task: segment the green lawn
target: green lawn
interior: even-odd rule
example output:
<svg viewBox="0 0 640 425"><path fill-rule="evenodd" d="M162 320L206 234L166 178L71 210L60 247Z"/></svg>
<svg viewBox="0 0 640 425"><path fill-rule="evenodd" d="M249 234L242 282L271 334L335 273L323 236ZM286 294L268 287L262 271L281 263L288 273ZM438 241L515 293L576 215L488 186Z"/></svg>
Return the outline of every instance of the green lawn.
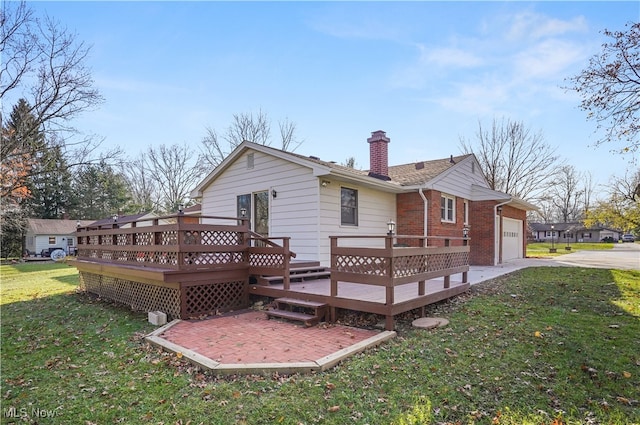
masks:
<svg viewBox="0 0 640 425"><path fill-rule="evenodd" d="M447 327L429 331L411 329L409 314L399 320L399 337L348 360L328 372L309 375L216 378L175 357L144 344L142 336L154 329L141 314L76 293L77 271L62 264L1 266L1 423L76 424L407 424L640 424L640 272L573 268L538 268L525 270L474 287L471 293L431 307L429 313L452 321Z"/></svg>
<svg viewBox="0 0 640 425"><path fill-rule="evenodd" d="M554 253L549 252L552 245L549 241L544 243L527 243L526 257L553 257L583 250L608 250L613 249L614 243L572 243L569 245L563 243L561 244L555 243L556 252ZM571 249L572 250L565 249L568 245Z"/></svg>

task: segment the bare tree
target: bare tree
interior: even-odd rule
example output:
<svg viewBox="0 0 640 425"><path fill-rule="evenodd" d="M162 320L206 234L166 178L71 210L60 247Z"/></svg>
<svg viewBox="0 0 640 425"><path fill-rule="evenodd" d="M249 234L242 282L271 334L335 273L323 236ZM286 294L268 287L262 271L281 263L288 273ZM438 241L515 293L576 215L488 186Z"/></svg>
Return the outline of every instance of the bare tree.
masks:
<svg viewBox="0 0 640 425"><path fill-rule="evenodd" d="M213 127L206 127L206 134L201 143L202 165L210 169L217 167L234 149L244 141L248 141L267 146L271 146L271 122L266 113L259 109L258 114L248 113L234 114L232 123L221 137ZM304 142L298 138L296 124L286 118L278 123L281 149L292 152Z"/></svg>
<svg viewBox="0 0 640 425"><path fill-rule="evenodd" d="M200 181L203 175L200 158L194 158L193 150L185 144L181 145L174 144L170 146L161 145L156 149L152 147L148 148L146 156L141 158L147 174L157 185L161 199L161 212L175 212L180 204L184 204L188 199L191 188Z"/></svg>
<svg viewBox="0 0 640 425"><path fill-rule="evenodd" d="M71 33L58 22L51 18L37 19L24 1L20 2L3 2L0 11L0 54L3 59L0 66L0 98L4 109L6 100L12 91L19 89L23 93L30 93L29 103L32 108L31 113L36 117L35 124L44 131L71 130L66 123L80 113L89 109L102 102L103 98L94 87L90 71L86 65L89 49Z"/></svg>
<svg viewBox="0 0 640 425"><path fill-rule="evenodd" d="M249 141L263 145L270 145L270 134L271 128L270 121L265 113L260 109L257 114L249 113L234 114L232 123L228 128L224 139L229 143L232 151L237 146L244 141Z"/></svg>
<svg viewBox="0 0 640 425"><path fill-rule="evenodd" d="M297 134L297 125L289 120L287 117L283 121L279 121L278 125L279 125L281 145L281 149L285 151L293 152L304 142L298 139Z"/></svg>
<svg viewBox="0 0 640 425"><path fill-rule="evenodd" d="M640 23L627 23L628 31L603 31L604 35L614 40L602 45L602 53L591 58L589 62L589 66L576 76L568 79L573 85L567 89L576 91L582 98L580 108L588 113L587 118L596 121L598 129L605 129L605 134L597 143L598 145L611 142L624 144L619 152L634 152L638 150L640 145Z"/></svg>
<svg viewBox="0 0 640 425"><path fill-rule="evenodd" d="M553 184L549 189L551 203L555 208L561 221L567 223L579 219L584 209L582 203L585 190L582 183L582 175L576 171L575 167L567 165L561 167Z"/></svg>
<svg viewBox="0 0 640 425"><path fill-rule="evenodd" d="M122 172L127 178L130 193L134 205L138 212L160 211L162 209L158 183L150 174L147 167L147 154L141 153L139 157L130 162L122 164Z"/></svg>
<svg viewBox="0 0 640 425"><path fill-rule="evenodd" d="M530 201L541 198L548 184L552 181L560 161L554 150L545 142L541 132L534 133L522 123L503 119L499 122L494 119L490 130L485 129L479 121L476 143L460 138L460 149L465 153L475 153L491 188L525 200Z"/></svg>
<svg viewBox="0 0 640 425"><path fill-rule="evenodd" d="M89 49L57 21L49 17L38 19L24 1L16 2L0 2L0 102L1 154L0 161L5 175L6 166L20 160L31 165L23 168L18 178L3 183L11 192L24 186L26 180L43 168L33 166L36 158L45 158L48 149L59 149L65 157L66 169L91 162L90 157L99 143L92 137L79 137L69 122L81 113L98 105L103 99L93 84L90 71L86 65ZM21 128L7 131L7 110L13 101L17 105L27 105L28 109L23 113L33 118L23 121ZM27 135L36 133L42 134L42 143L25 143L25 137L15 137L16 134ZM117 156L119 152L116 148L93 161Z"/></svg>

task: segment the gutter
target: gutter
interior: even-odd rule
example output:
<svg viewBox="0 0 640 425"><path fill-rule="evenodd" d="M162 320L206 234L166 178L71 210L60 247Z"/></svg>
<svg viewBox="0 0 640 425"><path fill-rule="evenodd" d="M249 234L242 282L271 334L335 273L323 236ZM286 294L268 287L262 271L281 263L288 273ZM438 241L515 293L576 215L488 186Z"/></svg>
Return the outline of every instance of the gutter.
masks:
<svg viewBox="0 0 640 425"><path fill-rule="evenodd" d="M424 237L428 236L428 200L424 194L423 192L424 188L419 188L417 190L422 199L424 203Z"/></svg>

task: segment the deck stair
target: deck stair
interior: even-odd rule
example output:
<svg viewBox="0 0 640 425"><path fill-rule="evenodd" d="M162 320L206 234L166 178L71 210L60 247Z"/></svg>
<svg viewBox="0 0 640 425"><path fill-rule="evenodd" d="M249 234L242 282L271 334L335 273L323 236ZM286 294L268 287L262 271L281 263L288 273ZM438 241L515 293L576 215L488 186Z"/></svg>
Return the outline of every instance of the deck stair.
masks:
<svg viewBox="0 0 640 425"><path fill-rule="evenodd" d="M330 271L327 267L319 266L305 266L291 267L289 273L290 282L300 282L318 279L330 279ZM283 275L274 275L272 276L262 275L256 277L256 283L261 285L282 284L284 280Z"/></svg>
<svg viewBox="0 0 640 425"><path fill-rule="evenodd" d="M328 304L292 298L278 298L273 301L274 308L266 311L268 318L274 317L303 322L307 326L313 326L326 318L328 311Z"/></svg>

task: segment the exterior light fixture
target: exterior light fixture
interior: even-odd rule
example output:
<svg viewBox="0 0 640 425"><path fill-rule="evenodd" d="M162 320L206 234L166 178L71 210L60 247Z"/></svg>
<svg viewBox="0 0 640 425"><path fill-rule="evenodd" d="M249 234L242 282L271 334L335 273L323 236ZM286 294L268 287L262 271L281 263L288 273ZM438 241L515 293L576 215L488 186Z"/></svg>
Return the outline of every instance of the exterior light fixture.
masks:
<svg viewBox="0 0 640 425"><path fill-rule="evenodd" d="M178 207L178 212L179 214L183 214L184 212L184 204L182 203L180 203Z"/></svg>
<svg viewBox="0 0 640 425"><path fill-rule="evenodd" d="M112 216L113 222L117 222L118 220L118 216L119 215L115 214Z"/></svg>
<svg viewBox="0 0 640 425"><path fill-rule="evenodd" d="M465 239L467 239L469 235L469 230L470 230L468 225L464 225L462 231L464 240Z"/></svg>
<svg viewBox="0 0 640 425"><path fill-rule="evenodd" d="M391 218L388 223L387 221L388 231L388 236L393 236L395 230L396 224Z"/></svg>
<svg viewBox="0 0 640 425"><path fill-rule="evenodd" d="M247 213L247 209L243 207L243 208L240 209L240 213L242 218L245 218Z"/></svg>
<svg viewBox="0 0 640 425"><path fill-rule="evenodd" d="M330 182L326 180L322 180L321 185L323 187L327 187L330 183Z"/></svg>
<svg viewBox="0 0 640 425"><path fill-rule="evenodd" d="M81 225L80 220L77 220L76 225L76 226L78 229Z"/></svg>
<svg viewBox="0 0 640 425"><path fill-rule="evenodd" d="M554 238L555 230L554 231L555 227L554 225L551 225L551 247L550 252L552 253L556 252L555 242Z"/></svg>
<svg viewBox="0 0 640 425"><path fill-rule="evenodd" d="M274 189L272 189L271 193L273 198L275 199L277 196L277 191Z"/></svg>

